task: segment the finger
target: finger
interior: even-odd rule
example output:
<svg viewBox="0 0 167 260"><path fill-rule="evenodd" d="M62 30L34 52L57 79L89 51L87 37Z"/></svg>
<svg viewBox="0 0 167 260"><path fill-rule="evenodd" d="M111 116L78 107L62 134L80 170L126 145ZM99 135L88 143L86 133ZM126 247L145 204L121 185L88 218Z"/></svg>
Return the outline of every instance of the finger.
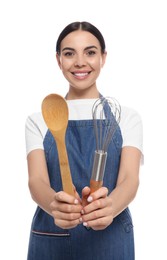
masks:
<svg viewBox="0 0 167 260"><path fill-rule="evenodd" d="M71 204L61 203L63 204L59 205L59 209L61 212L70 213L80 213L82 209L82 207L79 203L78 205Z"/></svg>
<svg viewBox="0 0 167 260"><path fill-rule="evenodd" d="M78 199L70 195L63 191L59 191L61 192L58 192L55 194L55 198L57 201L64 202L72 204L77 204L79 203Z"/></svg>
<svg viewBox="0 0 167 260"><path fill-rule="evenodd" d="M76 199L77 199L80 204L82 203L82 201L74 185L74 195ZM76 200L75 203L76 205Z"/></svg>
<svg viewBox="0 0 167 260"><path fill-rule="evenodd" d="M82 215L82 218L84 222L90 221L92 220L96 220L96 219L104 217L108 215L108 209L106 208L102 209L100 209L93 211L88 214L86 214Z"/></svg>
<svg viewBox="0 0 167 260"><path fill-rule="evenodd" d="M66 220L71 221L81 219L81 214L79 213L66 213L58 211L54 211L53 213L53 217L56 219Z"/></svg>
<svg viewBox="0 0 167 260"><path fill-rule="evenodd" d="M79 218L78 220L69 221L65 220L59 220L55 219L54 222L56 225L64 229L68 229L76 227L79 223L80 224Z"/></svg>
<svg viewBox="0 0 167 260"><path fill-rule="evenodd" d="M100 198L102 199L98 199L93 201L84 207L83 210L84 214L88 214L93 211L104 208L106 207L108 203L106 199L104 198Z"/></svg>
<svg viewBox="0 0 167 260"><path fill-rule="evenodd" d="M108 194L108 189L106 187L102 187L100 188L94 192L90 194L90 197L89 195L87 201L90 202L91 202L100 198L105 198Z"/></svg>
<svg viewBox="0 0 167 260"><path fill-rule="evenodd" d="M88 203L87 199L90 194L90 188L86 186L86 188L85 186L83 190L82 191L82 205L83 207L87 205Z"/></svg>
<svg viewBox="0 0 167 260"><path fill-rule="evenodd" d="M66 213L80 213L83 207L79 204L78 205L65 203L66 202L60 202L54 201L50 204L50 208L54 215L55 210L56 211L58 211Z"/></svg>
<svg viewBox="0 0 167 260"><path fill-rule="evenodd" d="M87 186L83 188L82 191L82 197L88 196L90 193L90 188Z"/></svg>
<svg viewBox="0 0 167 260"><path fill-rule="evenodd" d="M98 219L86 222L83 223L84 226L89 227L90 227L94 230L102 230L104 229L111 224L113 220L108 217L101 217L103 218L98 218Z"/></svg>

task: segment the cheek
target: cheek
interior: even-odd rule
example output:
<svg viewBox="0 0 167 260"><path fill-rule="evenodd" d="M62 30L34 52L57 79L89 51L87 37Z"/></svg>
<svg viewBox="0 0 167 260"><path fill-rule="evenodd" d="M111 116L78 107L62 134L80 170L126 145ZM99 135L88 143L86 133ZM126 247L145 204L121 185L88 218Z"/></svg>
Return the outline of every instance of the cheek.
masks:
<svg viewBox="0 0 167 260"><path fill-rule="evenodd" d="M61 64L62 71L63 70L65 70L71 67L72 65L72 61L70 60L66 60L62 59Z"/></svg>
<svg viewBox="0 0 167 260"><path fill-rule="evenodd" d="M96 69L100 69L101 68L103 64L102 59L96 59L92 60L89 62L90 66L91 66Z"/></svg>

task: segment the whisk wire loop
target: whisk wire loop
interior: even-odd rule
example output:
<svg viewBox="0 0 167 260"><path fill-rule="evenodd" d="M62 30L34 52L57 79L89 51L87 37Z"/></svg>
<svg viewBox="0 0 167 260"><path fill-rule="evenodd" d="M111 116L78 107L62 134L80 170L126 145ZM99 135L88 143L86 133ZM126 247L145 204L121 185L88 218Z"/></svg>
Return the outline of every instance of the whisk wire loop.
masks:
<svg viewBox="0 0 167 260"><path fill-rule="evenodd" d="M106 152L111 139L120 121L121 113L121 108L117 100L113 98L109 97L101 97L95 102L93 107L92 109L92 113L94 125L94 129L96 141L96 150L104 150L104 152Z"/></svg>
<svg viewBox="0 0 167 260"><path fill-rule="evenodd" d="M94 160L92 174L92 179L101 181L103 180L107 156L108 145L109 145L114 134L117 128L121 118L121 107L116 99L109 97L100 97L94 104L92 108L92 114L94 125L94 130L96 142L96 148L94 156Z"/></svg>

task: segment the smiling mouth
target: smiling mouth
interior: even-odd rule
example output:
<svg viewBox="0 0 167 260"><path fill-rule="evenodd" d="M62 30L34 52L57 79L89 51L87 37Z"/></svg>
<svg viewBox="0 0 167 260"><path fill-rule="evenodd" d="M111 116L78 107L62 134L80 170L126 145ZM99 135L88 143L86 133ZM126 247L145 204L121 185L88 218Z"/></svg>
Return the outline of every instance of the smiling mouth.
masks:
<svg viewBox="0 0 167 260"><path fill-rule="evenodd" d="M91 71L87 72L72 72L73 75L79 77L84 77L91 73Z"/></svg>
<svg viewBox="0 0 167 260"><path fill-rule="evenodd" d="M88 72L72 72L73 75L78 78L84 78L88 76L91 72L92 71Z"/></svg>

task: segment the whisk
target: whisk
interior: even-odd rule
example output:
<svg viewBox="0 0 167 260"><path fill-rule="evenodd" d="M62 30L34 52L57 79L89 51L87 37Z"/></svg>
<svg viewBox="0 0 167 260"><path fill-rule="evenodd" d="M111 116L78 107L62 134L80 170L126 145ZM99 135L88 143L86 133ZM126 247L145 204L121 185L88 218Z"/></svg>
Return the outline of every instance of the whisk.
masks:
<svg viewBox="0 0 167 260"><path fill-rule="evenodd" d="M100 97L94 104L92 108L92 113L94 125L94 129L96 141L96 149L94 155L94 159L91 179L90 182L90 186L91 192L93 192L101 187L103 183L103 179L105 170L107 156L107 152L109 144L119 124L121 116L121 107L119 103L115 98L111 97Z"/></svg>

